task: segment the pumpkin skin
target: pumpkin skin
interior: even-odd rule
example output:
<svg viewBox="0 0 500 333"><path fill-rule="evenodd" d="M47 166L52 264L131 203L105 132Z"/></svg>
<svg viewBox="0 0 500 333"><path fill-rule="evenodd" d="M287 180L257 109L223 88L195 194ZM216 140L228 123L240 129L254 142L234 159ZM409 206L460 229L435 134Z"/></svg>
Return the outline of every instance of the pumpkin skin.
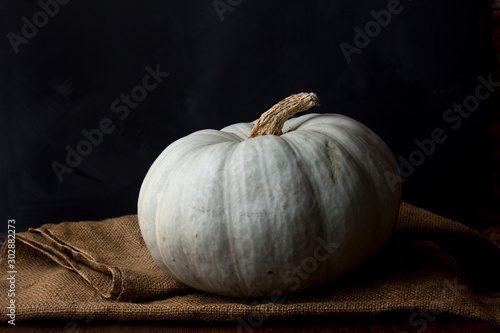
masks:
<svg viewBox="0 0 500 333"><path fill-rule="evenodd" d="M175 279L199 290L226 296L239 297L268 298L273 295L297 293L312 287L332 282L359 266L382 249L391 237L398 215L402 189L398 181L395 191L385 178L386 171L399 176L397 163L391 151L375 133L355 120L338 114L308 114L287 120L284 124L282 136L265 135L247 139L254 123L239 123L218 130L201 130L175 141L164 150L151 167L142 184L138 204L138 216L142 235L153 258L160 268Z"/></svg>

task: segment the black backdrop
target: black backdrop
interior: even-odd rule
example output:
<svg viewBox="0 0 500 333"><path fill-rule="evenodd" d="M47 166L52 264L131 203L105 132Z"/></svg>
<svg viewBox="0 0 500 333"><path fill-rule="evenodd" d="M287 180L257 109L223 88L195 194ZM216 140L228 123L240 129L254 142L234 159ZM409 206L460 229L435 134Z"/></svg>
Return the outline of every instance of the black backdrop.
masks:
<svg viewBox="0 0 500 333"><path fill-rule="evenodd" d="M1 55L0 107L1 111L1 205L3 220L16 218L18 231L50 222L103 218L135 213L140 185L151 163L169 143L196 130L207 128L221 128L235 122L252 121L276 102L289 95L304 91L316 91L323 105L310 112L342 113L360 121L378 133L388 144L402 165L404 200L449 216L491 205L491 173L488 160L487 121L491 98L477 96L476 88L485 97L496 81L491 74L490 44L491 34L485 4L479 1L417 0L366 1L326 0L251 1L247 0L185 1L77 1L59 0L23 1L0 1ZM453 107L465 103L470 111L460 113ZM433 131L440 142L430 144Z"/></svg>

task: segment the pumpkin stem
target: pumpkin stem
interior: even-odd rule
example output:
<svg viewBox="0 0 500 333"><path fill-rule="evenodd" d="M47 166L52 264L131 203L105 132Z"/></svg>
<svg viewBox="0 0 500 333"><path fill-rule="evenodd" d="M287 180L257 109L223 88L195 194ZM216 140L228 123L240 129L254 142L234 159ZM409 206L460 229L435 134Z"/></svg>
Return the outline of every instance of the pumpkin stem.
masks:
<svg viewBox="0 0 500 333"><path fill-rule="evenodd" d="M282 129L287 119L299 112L305 111L314 106L320 106L318 96L314 93L298 93L290 96L279 102L269 109L269 110L262 114L255 124L250 134L247 139L259 136L268 135L275 135L279 136L283 134Z"/></svg>

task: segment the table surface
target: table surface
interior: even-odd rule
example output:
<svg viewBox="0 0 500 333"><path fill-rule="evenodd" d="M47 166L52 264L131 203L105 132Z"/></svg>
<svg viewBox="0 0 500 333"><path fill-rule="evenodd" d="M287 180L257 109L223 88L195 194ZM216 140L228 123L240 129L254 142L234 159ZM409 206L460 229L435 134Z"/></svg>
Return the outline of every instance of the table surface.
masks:
<svg viewBox="0 0 500 333"><path fill-rule="evenodd" d="M486 323L478 321L474 321L453 317L439 317L433 322L413 326L408 323L407 316L401 315L397 316L380 316L371 320L367 319L342 323L326 322L313 323L289 322L281 322L256 328L240 328L228 325L210 325L202 326L198 324L188 323L129 323L110 322L106 323L89 323L63 320L59 322L42 321L20 322L14 326L8 325L0 326L0 332L10 332L16 329L25 333L44 332L90 333L107 332L115 332L119 333L132 332L237 332L245 333L258 332L285 332L289 333L302 332L345 332L366 333L370 332L377 333L409 333L413 332L424 333L440 333L447 332L458 333L462 332L467 333L492 333L499 332Z"/></svg>

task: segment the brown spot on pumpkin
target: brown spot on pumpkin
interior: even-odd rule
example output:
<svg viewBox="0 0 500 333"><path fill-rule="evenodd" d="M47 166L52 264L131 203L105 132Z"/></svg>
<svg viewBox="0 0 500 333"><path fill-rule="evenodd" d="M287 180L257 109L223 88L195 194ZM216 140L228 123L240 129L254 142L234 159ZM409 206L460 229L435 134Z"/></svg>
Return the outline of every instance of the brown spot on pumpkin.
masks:
<svg viewBox="0 0 500 333"><path fill-rule="evenodd" d="M340 157L338 151L338 149L334 143L330 141L327 141L326 144L327 152L328 164L330 172L330 177L335 184L337 181L337 174L340 170L341 169L340 164Z"/></svg>

